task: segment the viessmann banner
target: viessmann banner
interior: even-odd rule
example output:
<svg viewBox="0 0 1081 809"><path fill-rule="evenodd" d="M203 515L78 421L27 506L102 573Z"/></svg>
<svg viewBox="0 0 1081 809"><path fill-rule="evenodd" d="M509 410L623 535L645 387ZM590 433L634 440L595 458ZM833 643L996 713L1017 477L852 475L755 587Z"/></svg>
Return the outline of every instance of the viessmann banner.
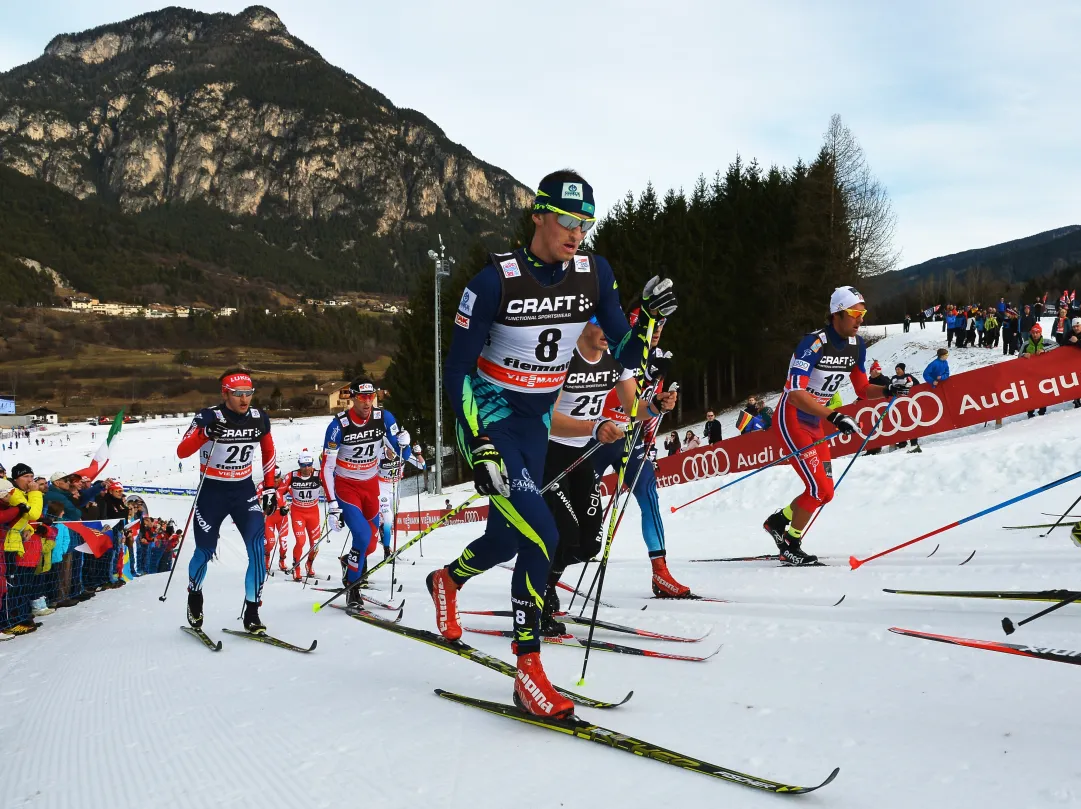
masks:
<svg viewBox="0 0 1081 809"><path fill-rule="evenodd" d="M913 387L911 396L900 398L887 415L868 447L873 448L976 425L1081 397L1081 350L1065 347L1023 360L1012 360L954 375L936 388L923 384ZM658 485L664 487L729 473L743 473L763 466L786 454L777 431L772 429L737 436L706 447L660 459L657 468ZM832 457L836 458L854 453L887 406L887 400L860 400L840 409L857 420L862 435L837 438L830 442ZM602 480L602 491L607 495L615 487L616 477L611 473Z"/></svg>

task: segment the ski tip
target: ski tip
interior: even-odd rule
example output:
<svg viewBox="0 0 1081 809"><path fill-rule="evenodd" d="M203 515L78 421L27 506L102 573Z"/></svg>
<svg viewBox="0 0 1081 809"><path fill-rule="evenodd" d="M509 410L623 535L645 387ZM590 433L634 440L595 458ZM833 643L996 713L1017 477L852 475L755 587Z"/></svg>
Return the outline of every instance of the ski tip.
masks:
<svg viewBox="0 0 1081 809"><path fill-rule="evenodd" d="M839 605L845 600L847 594L843 594L839 600L832 605L833 606L835 607Z"/></svg>
<svg viewBox="0 0 1081 809"><path fill-rule="evenodd" d="M935 554L940 547L940 544L936 544L936 546L933 551L929 554L928 554L927 558L929 558Z"/></svg>
<svg viewBox="0 0 1081 809"><path fill-rule="evenodd" d="M975 548L970 555L957 566L962 566L968 563L976 554Z"/></svg>
<svg viewBox="0 0 1081 809"><path fill-rule="evenodd" d="M857 559L854 555L849 558L850 569L855 570L863 564L862 560Z"/></svg>
<svg viewBox="0 0 1081 809"><path fill-rule="evenodd" d="M317 639L313 640L310 646L307 651L310 652L314 651L317 647L318 641Z"/></svg>

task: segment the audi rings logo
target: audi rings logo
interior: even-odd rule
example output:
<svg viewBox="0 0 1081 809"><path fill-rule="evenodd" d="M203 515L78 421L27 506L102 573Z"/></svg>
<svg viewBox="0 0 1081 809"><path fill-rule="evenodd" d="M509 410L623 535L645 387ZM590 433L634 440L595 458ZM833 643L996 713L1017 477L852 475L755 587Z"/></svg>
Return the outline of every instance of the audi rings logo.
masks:
<svg viewBox="0 0 1081 809"><path fill-rule="evenodd" d="M874 437L888 438L898 433L933 426L941 420L945 411L944 404L936 394L928 389L911 396L898 399L882 421ZM869 414L871 428L876 423L887 404L883 403L875 406L862 408L856 415L856 420L862 424L865 413Z"/></svg>
<svg viewBox="0 0 1081 809"><path fill-rule="evenodd" d="M718 446L714 449L685 457L682 466L682 474L685 482L726 474L730 468L730 460L726 450Z"/></svg>

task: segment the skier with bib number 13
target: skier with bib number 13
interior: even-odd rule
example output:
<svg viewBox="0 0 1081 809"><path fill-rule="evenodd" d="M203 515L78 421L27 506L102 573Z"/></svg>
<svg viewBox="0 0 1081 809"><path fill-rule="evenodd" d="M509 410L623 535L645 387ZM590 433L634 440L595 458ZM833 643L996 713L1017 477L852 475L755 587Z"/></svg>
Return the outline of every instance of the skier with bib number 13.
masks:
<svg viewBox="0 0 1081 809"><path fill-rule="evenodd" d="M798 344L792 356L784 391L777 405L775 419L786 454L794 452L825 436L822 421L826 420L844 435L859 434L854 418L826 406L845 379L850 379L858 397L870 399L908 395L911 386L893 381L885 386L869 384L865 368L866 344L857 332L868 311L863 297L854 287L844 286L836 289L831 296L828 322L825 327L808 334ZM834 491L828 442L807 449L792 458L792 465L806 489L786 507L769 516L763 526L775 541L782 562L789 565L816 564L817 557L802 550L802 536L814 512L832 500Z"/></svg>
<svg viewBox="0 0 1081 809"><path fill-rule="evenodd" d="M438 629L444 637L457 641L462 632L456 601L457 591L475 576L517 555L510 591L515 634L512 649L518 660L513 699L520 708L541 716L564 717L573 713L573 704L551 686L540 660L540 623L549 568L558 537L555 521L537 486L543 478L552 407L564 381L576 341L592 315L612 341L612 352L625 368L641 366L650 318L642 318L632 331L621 308L614 274L607 260L578 249L596 220L592 187L576 172L562 169L541 180L533 205L534 234L529 246L491 256L490 263L468 282L458 307L452 343L445 364L445 390L455 412L457 444L472 469L476 491L491 498L485 535L469 544L456 560L428 575L427 584L435 605ZM668 315L677 308L671 281L654 276L644 287L641 303L652 315Z"/></svg>

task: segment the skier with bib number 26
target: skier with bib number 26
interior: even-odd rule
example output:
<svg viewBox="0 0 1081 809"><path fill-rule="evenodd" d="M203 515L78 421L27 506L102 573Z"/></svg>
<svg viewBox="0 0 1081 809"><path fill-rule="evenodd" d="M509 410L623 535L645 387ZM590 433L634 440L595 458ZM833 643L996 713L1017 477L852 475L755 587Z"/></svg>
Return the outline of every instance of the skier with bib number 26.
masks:
<svg viewBox="0 0 1081 809"><path fill-rule="evenodd" d="M462 632L456 601L457 591L473 577L517 555L511 587L517 669L514 690L515 704L536 715L562 717L573 714L573 704L552 687L541 664L539 627L548 572L558 537L555 521L537 486L543 478L552 407L562 386L577 339L593 314L613 342L613 353L624 367L634 368L642 364L649 318L643 318L632 331L621 309L613 270L606 260L578 249L595 220L593 189L577 173L565 169L546 176L539 185L533 207L534 235L528 247L497 255L467 284L458 308L452 344L445 363L445 389L456 414L458 447L471 466L477 492L490 497L489 519L483 536L469 544L454 562L429 574L427 584L435 605L438 629L445 638L457 640ZM654 277L645 285L641 302L650 313L668 315L677 308L671 281Z"/></svg>
<svg viewBox="0 0 1081 809"><path fill-rule="evenodd" d="M910 386L892 382L886 386L870 385L865 368L866 344L857 332L868 311L863 296L852 287L838 287L831 296L828 324L823 328L808 334L800 341L791 359L784 391L776 408L775 420L786 454L794 452L825 436L822 419L844 435L858 434L857 424L850 416L828 409L827 404L845 380L849 378L858 397L870 399L908 394ZM805 485L805 491L783 509L769 516L763 526L775 541L782 562L789 565L815 564L818 558L801 548L802 535L814 512L832 500L834 491L829 444L825 442L794 456L791 464Z"/></svg>

